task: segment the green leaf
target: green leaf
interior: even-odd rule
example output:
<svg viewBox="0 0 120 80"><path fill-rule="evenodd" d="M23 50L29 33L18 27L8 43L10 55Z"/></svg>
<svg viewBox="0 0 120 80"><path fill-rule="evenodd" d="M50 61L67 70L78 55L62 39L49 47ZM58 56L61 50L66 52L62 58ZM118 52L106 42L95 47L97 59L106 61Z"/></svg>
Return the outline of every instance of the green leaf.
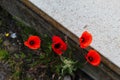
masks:
<svg viewBox="0 0 120 80"><path fill-rule="evenodd" d="M15 71L12 76L13 80L19 80L21 73L21 71Z"/></svg>
<svg viewBox="0 0 120 80"><path fill-rule="evenodd" d="M21 53L21 57L23 60L26 56L22 51Z"/></svg>
<svg viewBox="0 0 120 80"><path fill-rule="evenodd" d="M78 67L74 65L77 64L77 61L75 61L69 58L61 57L60 57L63 63L63 65L61 71L62 75L67 74L67 73L72 75L73 74L73 70L74 72L77 68Z"/></svg>
<svg viewBox="0 0 120 80"><path fill-rule="evenodd" d="M19 59L19 55L18 54L14 54L15 58Z"/></svg>
<svg viewBox="0 0 120 80"><path fill-rule="evenodd" d="M48 47L50 52L52 51L51 43L50 42Z"/></svg>
<svg viewBox="0 0 120 80"><path fill-rule="evenodd" d="M39 58L42 59L46 58L45 57L45 55L44 54L40 54Z"/></svg>

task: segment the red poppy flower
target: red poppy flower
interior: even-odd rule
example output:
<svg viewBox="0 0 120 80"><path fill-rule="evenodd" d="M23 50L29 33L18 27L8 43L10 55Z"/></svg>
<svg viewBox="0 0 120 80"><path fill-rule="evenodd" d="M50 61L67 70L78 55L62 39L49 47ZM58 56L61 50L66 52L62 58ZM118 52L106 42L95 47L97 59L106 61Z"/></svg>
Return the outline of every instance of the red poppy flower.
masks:
<svg viewBox="0 0 120 80"><path fill-rule="evenodd" d="M85 32L84 31L82 35L79 39L80 43L80 47L83 48L85 48L89 46L92 41L92 35L86 31Z"/></svg>
<svg viewBox="0 0 120 80"><path fill-rule="evenodd" d="M40 38L37 36L30 36L27 41L24 42L24 45L31 49L36 49L40 48L41 42Z"/></svg>
<svg viewBox="0 0 120 80"><path fill-rule="evenodd" d="M61 38L57 36L53 36L52 39L52 48L55 53L59 55L63 54L64 50L65 52L67 48L67 45Z"/></svg>
<svg viewBox="0 0 120 80"><path fill-rule="evenodd" d="M86 59L90 64L94 66L98 66L100 63L101 59L99 54L94 50L90 50L88 53L88 55L87 53L85 57Z"/></svg>

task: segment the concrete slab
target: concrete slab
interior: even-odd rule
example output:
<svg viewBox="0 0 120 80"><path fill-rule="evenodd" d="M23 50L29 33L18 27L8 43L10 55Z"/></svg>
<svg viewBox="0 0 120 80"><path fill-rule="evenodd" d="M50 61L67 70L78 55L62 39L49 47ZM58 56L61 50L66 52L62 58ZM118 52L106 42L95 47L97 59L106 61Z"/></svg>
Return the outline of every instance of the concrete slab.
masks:
<svg viewBox="0 0 120 80"><path fill-rule="evenodd" d="M91 45L91 47L92 47L98 51L112 62L119 67L120 67L120 9L120 0L110 0L112 1L106 0L28 0L31 2L46 13L54 19L61 24L66 28L79 37L82 33L83 31L88 30L93 36L93 41Z"/></svg>

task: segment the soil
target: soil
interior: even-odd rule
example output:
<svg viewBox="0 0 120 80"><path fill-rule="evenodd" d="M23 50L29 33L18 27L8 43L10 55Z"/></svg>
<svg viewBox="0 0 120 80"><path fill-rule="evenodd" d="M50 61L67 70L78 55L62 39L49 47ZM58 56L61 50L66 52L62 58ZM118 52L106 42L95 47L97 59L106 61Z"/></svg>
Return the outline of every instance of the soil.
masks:
<svg viewBox="0 0 120 80"><path fill-rule="evenodd" d="M55 70L50 70L55 66L58 64L59 64L59 62L55 64L54 63L55 60L53 59L47 62L44 62L46 61L42 59L46 59L50 57L49 54L47 57L46 53L51 49L45 48L45 44L46 46L48 45L49 47L49 43L46 44L45 42L50 42L50 39L52 38L46 37L46 35L43 36L45 41L43 42L44 46L41 46L41 49L36 50L32 50L27 47L24 45L24 41L30 36L28 35L36 35L41 36L40 34L36 32L33 28L28 27L27 25L22 23L19 21L18 21L6 11L0 7L0 80L93 80L92 78L85 73L79 69L78 68L75 72L74 70L74 75L70 75L70 74L62 76L62 79L57 73L53 72ZM52 56L57 59L58 59L57 55L50 55ZM45 63L49 63L47 65L43 64ZM45 49L47 50L42 50ZM48 40L45 40L46 39ZM47 58L44 58L45 57Z"/></svg>

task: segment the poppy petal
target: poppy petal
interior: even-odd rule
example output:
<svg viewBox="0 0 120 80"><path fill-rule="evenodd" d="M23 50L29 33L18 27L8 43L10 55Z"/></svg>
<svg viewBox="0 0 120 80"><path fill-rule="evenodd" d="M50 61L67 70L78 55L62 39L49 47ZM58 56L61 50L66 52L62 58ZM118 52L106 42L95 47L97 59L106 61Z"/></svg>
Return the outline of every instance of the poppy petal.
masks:
<svg viewBox="0 0 120 80"><path fill-rule="evenodd" d="M59 55L63 54L64 50L65 52L67 48L67 44L58 36L53 36L52 39L52 48L55 53ZM56 48L56 46L57 46L57 47Z"/></svg>
<svg viewBox="0 0 120 80"><path fill-rule="evenodd" d="M58 36L53 36L52 39L53 44L54 43L58 42L62 42L62 39Z"/></svg>
<svg viewBox="0 0 120 80"><path fill-rule="evenodd" d="M94 50L90 50L86 56L85 57L88 62L92 65L94 66L98 66L100 64L101 60L100 55ZM91 57L92 59L93 60L90 59Z"/></svg>
<svg viewBox="0 0 120 80"><path fill-rule="evenodd" d="M36 49L40 48L41 43L41 39L37 36L30 36L27 41L24 42L24 45L31 49Z"/></svg>
<svg viewBox="0 0 120 80"><path fill-rule="evenodd" d="M92 40L92 36L89 32L85 31L81 34L83 35L79 38L80 44L81 49L82 48L86 48L87 47L91 44Z"/></svg>

